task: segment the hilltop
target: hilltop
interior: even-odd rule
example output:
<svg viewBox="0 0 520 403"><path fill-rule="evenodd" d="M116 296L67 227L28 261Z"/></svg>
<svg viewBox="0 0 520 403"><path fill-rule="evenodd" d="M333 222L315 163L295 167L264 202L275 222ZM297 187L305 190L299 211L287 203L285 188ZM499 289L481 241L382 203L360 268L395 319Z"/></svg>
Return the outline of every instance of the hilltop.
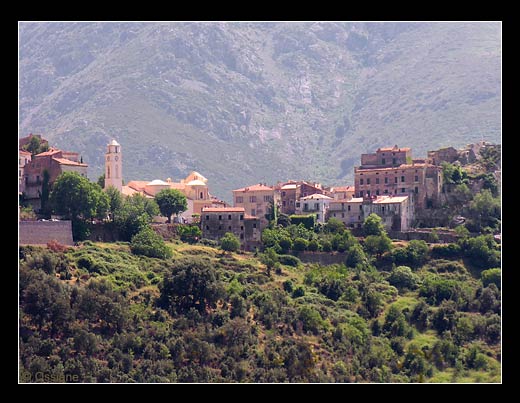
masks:
<svg viewBox="0 0 520 403"><path fill-rule="evenodd" d="M428 150L450 145L457 147L483 139L500 143L501 32L499 23L288 23L20 23L20 134L40 133L59 147L79 151L89 164L89 175L93 180L102 173L105 146L113 136L123 145L125 179L181 178L194 169L209 178L212 193L229 200L231 189L254 183L299 178L321 181L330 185L352 183L354 165L359 163L359 154L387 145L404 144L413 148L415 157L424 157Z"/></svg>

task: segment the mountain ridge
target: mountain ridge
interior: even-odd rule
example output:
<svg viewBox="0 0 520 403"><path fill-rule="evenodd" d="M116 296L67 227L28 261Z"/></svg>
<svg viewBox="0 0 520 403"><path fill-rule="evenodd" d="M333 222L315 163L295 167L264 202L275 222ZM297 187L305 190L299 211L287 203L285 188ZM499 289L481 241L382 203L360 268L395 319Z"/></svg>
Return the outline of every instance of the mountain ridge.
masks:
<svg viewBox="0 0 520 403"><path fill-rule="evenodd" d="M499 23L381 23L317 22L301 23L184 22L180 23L20 23L20 135L39 132L58 146L79 151L89 164L89 175L93 180L102 173L105 145L114 136L123 146L125 180L184 177L191 170L199 171L209 179L210 191L225 200L230 199L232 189L254 183L291 179L309 179L333 185L350 183L360 154L382 146L398 144L412 147L415 158L425 156L427 150L450 145L457 147L483 139L500 143L500 96L501 32Z"/></svg>

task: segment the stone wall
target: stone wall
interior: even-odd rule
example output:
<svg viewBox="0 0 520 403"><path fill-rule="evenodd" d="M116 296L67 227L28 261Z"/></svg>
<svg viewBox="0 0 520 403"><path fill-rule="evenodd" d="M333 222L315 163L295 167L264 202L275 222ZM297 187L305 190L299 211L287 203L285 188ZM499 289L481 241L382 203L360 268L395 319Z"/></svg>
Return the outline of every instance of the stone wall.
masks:
<svg viewBox="0 0 520 403"><path fill-rule="evenodd" d="M59 243L65 245L73 246L74 244L72 236L72 226L71 221L21 221L19 224L19 245L45 245L50 241L55 240Z"/></svg>
<svg viewBox="0 0 520 403"><path fill-rule="evenodd" d="M434 243L433 236L433 232L430 230L414 230L412 231L401 232L399 231L389 231L388 236L392 239L404 240L408 241L413 240L423 240L429 243ZM445 231L436 231L438 239L435 243L451 243L456 242L459 236L453 232Z"/></svg>

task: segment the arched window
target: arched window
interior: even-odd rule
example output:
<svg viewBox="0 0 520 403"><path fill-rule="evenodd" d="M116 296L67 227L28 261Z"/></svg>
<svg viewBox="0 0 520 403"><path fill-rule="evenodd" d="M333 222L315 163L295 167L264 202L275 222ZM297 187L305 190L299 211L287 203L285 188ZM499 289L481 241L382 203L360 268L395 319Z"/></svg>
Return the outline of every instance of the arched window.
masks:
<svg viewBox="0 0 520 403"><path fill-rule="evenodd" d="M107 179L110 178L110 167L107 167Z"/></svg>
<svg viewBox="0 0 520 403"><path fill-rule="evenodd" d="M205 198L203 196L203 192L200 192L200 199L201 199Z"/></svg>

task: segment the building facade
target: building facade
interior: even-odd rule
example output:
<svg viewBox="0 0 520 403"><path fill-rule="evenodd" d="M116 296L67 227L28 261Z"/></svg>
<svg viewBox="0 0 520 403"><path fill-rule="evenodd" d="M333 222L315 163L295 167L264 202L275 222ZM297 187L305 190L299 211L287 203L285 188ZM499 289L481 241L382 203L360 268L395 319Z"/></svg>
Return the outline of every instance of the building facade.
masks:
<svg viewBox="0 0 520 403"><path fill-rule="evenodd" d="M323 224L326 220L326 215L329 208L329 203L333 200L331 197L321 194L314 194L309 196L301 197L296 203L296 213L305 215L310 214L316 214L316 221Z"/></svg>
<svg viewBox="0 0 520 403"><path fill-rule="evenodd" d="M351 199L331 200L329 204L329 209L327 215L327 219L334 218L340 220L349 228L360 228L362 225L364 220L363 205L363 198L349 198Z"/></svg>
<svg viewBox="0 0 520 403"><path fill-rule="evenodd" d="M41 208L40 199L44 177L44 172L47 171L49 175L49 185L51 188L58 176L64 172L77 172L82 176L86 177L88 165L79 161L80 159L79 154L74 152L68 152L53 148L48 151L35 155L28 164L24 168L25 196L36 211Z"/></svg>
<svg viewBox="0 0 520 403"><path fill-rule="evenodd" d="M269 210L273 204L280 205L280 198L279 193L273 187L267 186L264 184L258 184L234 190L233 191L233 199L234 207L243 207L247 215L253 216L259 218L262 228L268 225L268 221L265 215L269 213Z"/></svg>
<svg viewBox="0 0 520 403"><path fill-rule="evenodd" d="M296 203L300 198L314 194L323 194L324 191L319 183L311 183L304 181L289 181L284 183L278 183L274 188L279 195L280 201L280 212L289 215L296 213Z"/></svg>
<svg viewBox="0 0 520 403"><path fill-rule="evenodd" d="M31 160L31 153L24 150L19 150L19 193L24 193L25 191L25 167Z"/></svg>
<svg viewBox="0 0 520 403"><path fill-rule="evenodd" d="M414 193L415 208L421 209L437 207L442 187L442 168L418 159L412 160L410 148L395 148L380 148L373 154L363 154L361 159L362 165L354 168L355 178L355 197L390 196L404 196Z"/></svg>
<svg viewBox="0 0 520 403"><path fill-rule="evenodd" d="M120 192L122 191L122 157L121 146L114 138L107 146L107 150L105 154L105 183L104 188L106 189L110 186L112 186Z"/></svg>
<svg viewBox="0 0 520 403"><path fill-rule="evenodd" d="M363 217L366 219L370 214L374 213L380 217L384 226L387 231L406 231L411 228L414 216L414 204L409 196L381 196L379 197L365 198L362 203Z"/></svg>
<svg viewBox="0 0 520 403"><path fill-rule="evenodd" d="M203 208L200 222L203 238L219 240L228 232L233 233L240 241L242 248L246 250L254 250L254 248L261 246L261 231L259 218L248 215L243 207L221 207L219 208Z"/></svg>

